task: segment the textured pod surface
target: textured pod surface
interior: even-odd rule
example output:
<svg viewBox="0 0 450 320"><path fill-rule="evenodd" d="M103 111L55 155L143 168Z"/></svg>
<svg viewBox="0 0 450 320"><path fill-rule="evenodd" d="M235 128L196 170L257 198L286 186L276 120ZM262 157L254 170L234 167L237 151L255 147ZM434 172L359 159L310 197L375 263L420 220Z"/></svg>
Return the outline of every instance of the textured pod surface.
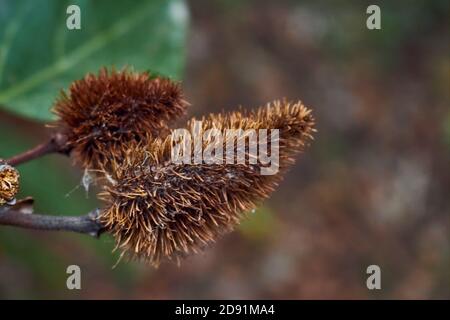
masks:
<svg viewBox="0 0 450 320"><path fill-rule="evenodd" d="M90 169L104 169L111 156L119 156L122 151L122 146L134 141L146 141L160 134L167 133L169 122L183 114L188 104L184 99L179 84L163 78L151 78L148 73L133 73L127 70L119 71L109 71L102 69L98 75L89 74L84 78L73 83L70 88L68 93L63 92L55 104L53 111L58 117L57 127L59 131L65 134L68 140L67 147L75 161L83 167Z"/></svg>
<svg viewBox="0 0 450 320"><path fill-rule="evenodd" d="M0 205L3 205L14 200L16 195L19 191L19 180L20 176L18 171L14 168L8 165L0 163Z"/></svg>
<svg viewBox="0 0 450 320"><path fill-rule="evenodd" d="M115 168L114 183L99 195L108 204L101 216L102 221L116 238L118 246L133 257L144 259L156 266L164 259L178 259L182 256L198 251L203 247L234 228L248 211L253 209L275 189L287 168L294 163L294 156L302 150L312 138L314 120L309 110L300 103L275 102L251 112L236 112L224 114L210 115L202 119L202 131L212 128L221 130L230 129L279 129L279 157L280 171L274 175L260 175L260 162L256 164L176 164L171 161L171 151L173 144L170 134L165 140L157 140L146 146L139 145L131 148L124 163ZM196 120L188 121L187 129L191 132L195 132ZM204 144L208 143L210 139L205 139Z"/></svg>

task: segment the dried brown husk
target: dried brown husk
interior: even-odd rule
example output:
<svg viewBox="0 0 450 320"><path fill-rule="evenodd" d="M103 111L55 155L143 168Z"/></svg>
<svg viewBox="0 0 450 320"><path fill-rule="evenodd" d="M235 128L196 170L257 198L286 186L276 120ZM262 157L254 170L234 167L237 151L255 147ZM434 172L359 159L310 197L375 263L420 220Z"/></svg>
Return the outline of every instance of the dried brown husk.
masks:
<svg viewBox="0 0 450 320"><path fill-rule="evenodd" d="M152 78L149 73L135 73L126 69L121 71L102 69L98 75L88 74L82 79L74 82L70 87L68 93L62 92L55 104L53 111L58 117L56 129L67 137L66 151L70 153L76 163L89 170L103 170L108 168L111 158L120 158L124 145L137 142L148 142L158 136L167 134L170 122L185 113L188 104L184 99L180 85L166 78Z"/></svg>
<svg viewBox="0 0 450 320"><path fill-rule="evenodd" d="M311 140L314 129L314 119L310 111L300 103L290 103L277 101L254 111L244 111L212 115L202 118L202 130L216 128L220 130L231 129L280 129L279 156L280 171L274 175L260 175L260 164L175 164L171 162L171 150L173 143L170 135L165 139L159 139L148 145L138 144L128 149L125 161L115 166L112 182L99 196L108 204L101 216L101 220L115 237L119 247L132 258L142 259L157 267L163 260L172 259L179 261L180 257L196 252L236 226L246 214L274 191L286 171L295 161L295 156L305 148ZM194 131L194 118L186 125L190 132Z"/></svg>

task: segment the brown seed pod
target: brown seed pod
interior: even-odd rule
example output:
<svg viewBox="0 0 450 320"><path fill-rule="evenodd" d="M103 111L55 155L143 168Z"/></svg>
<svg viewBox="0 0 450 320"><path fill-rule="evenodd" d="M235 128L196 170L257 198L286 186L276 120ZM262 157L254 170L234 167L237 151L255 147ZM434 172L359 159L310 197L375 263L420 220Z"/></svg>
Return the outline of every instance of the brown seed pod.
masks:
<svg viewBox="0 0 450 320"><path fill-rule="evenodd" d="M133 73L127 70L120 71L101 69L98 75L89 74L82 79L74 82L71 86L68 93L63 92L55 104L53 111L59 118L56 124L57 130L67 136L67 150L78 164L87 169L104 169L112 155L118 158L122 150L121 146L133 141L145 141L168 130L168 123L184 113L188 104L184 99L179 84L163 78L150 78L149 73Z"/></svg>
<svg viewBox="0 0 450 320"><path fill-rule="evenodd" d="M10 202L14 201L15 197L19 190L19 180L20 176L18 171L14 168L6 164L2 164L0 161L0 206Z"/></svg>
<svg viewBox="0 0 450 320"><path fill-rule="evenodd" d="M245 150L246 164L204 164L174 164L170 154L175 144L173 139L174 131L165 140L157 140L147 146L138 145L130 148L124 162L114 170L114 183L106 187L99 197L108 203L100 218L107 228L115 237L119 248L128 253L133 258L143 259L157 267L162 260L173 258L178 261L180 257L199 250L236 226L249 210L253 209L275 189L287 168L294 162L294 156L306 146L312 138L314 120L310 111L300 103L275 102L252 112L235 112L226 114L210 115L202 119L201 128L203 132L214 127L219 130L234 129L279 129L279 172L272 175L262 175L259 170L264 166L258 161L255 165L249 162L251 154L248 144ZM198 124L193 118L188 124L187 129L192 133L196 132ZM202 144L205 149L214 139L207 135ZM218 142L225 147L230 138ZM270 144L275 144L274 139Z"/></svg>

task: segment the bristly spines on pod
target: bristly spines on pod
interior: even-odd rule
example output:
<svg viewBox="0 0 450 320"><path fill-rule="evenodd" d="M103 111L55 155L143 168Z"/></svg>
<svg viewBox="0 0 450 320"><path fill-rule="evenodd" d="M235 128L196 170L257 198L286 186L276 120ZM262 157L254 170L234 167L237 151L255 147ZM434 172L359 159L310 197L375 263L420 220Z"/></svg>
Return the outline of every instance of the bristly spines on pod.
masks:
<svg viewBox="0 0 450 320"><path fill-rule="evenodd" d="M105 169L109 163L109 159L113 156L117 158L123 150L123 146L130 142L143 141L148 141L154 137L167 134L170 122L185 113L188 104L184 99L180 85L168 79L157 77L152 79L148 73L135 73L126 69L121 71L101 69L98 75L88 74L82 79L74 82L70 87L68 93L63 92L55 104L53 111L58 117L56 128L67 136L67 149L76 162L86 169Z"/></svg>
<svg viewBox="0 0 450 320"><path fill-rule="evenodd" d="M147 146L138 145L130 149L125 160L115 171L115 183L107 187L100 197L108 203L100 218L110 232L115 236L118 246L132 257L146 260L157 267L162 260L180 257L199 250L216 239L222 234L233 229L247 212L253 209L275 189L289 165L294 162L294 156L308 144L314 131L314 120L310 111L300 103L275 102L255 111L210 115L202 119L202 130L216 128L220 130L231 129L279 129L279 159L280 171L274 175L260 175L260 164L174 164L170 160L172 144L171 136L157 140ZM192 132L196 123L191 119L186 127Z"/></svg>

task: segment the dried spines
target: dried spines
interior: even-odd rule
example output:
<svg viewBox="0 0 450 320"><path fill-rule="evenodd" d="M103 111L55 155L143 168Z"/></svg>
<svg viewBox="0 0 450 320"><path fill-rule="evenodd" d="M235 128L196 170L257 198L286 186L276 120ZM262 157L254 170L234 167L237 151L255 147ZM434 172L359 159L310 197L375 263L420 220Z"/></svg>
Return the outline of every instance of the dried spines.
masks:
<svg viewBox="0 0 450 320"><path fill-rule="evenodd" d="M101 220L116 238L119 247L128 252L132 257L144 259L157 266L161 260L176 258L197 251L237 225L245 213L254 208L275 189L288 165L293 162L293 155L302 149L311 138L314 122L309 110L299 103L291 105L287 103L276 102L254 112L250 112L213 115L203 118L203 129L216 128L222 130L239 128L244 129L280 129L280 161L281 171L275 175L262 175L258 172L259 164L203 164L195 165L171 163L170 158L172 143L170 138L155 141L146 148L138 146L131 151L123 164L116 171L116 183L105 190L101 197L109 204L101 216ZM188 122L188 129L193 130L194 120Z"/></svg>
<svg viewBox="0 0 450 320"><path fill-rule="evenodd" d="M63 92L54 107L54 112L59 118L57 125L58 129L66 135L68 140L67 148L77 163L88 169L104 169L109 163L111 156L119 157L127 143L135 141L149 141L152 137L167 133L169 123L184 113L188 104L184 99L180 86L168 79L160 78L150 78L149 73L133 73L126 70L122 71L109 71L102 69L98 75L89 74L84 78L73 83L69 90L69 95Z"/></svg>
<svg viewBox="0 0 450 320"><path fill-rule="evenodd" d="M193 252L212 241L220 234L229 230L240 221L242 211L252 209L254 205L250 197L239 199L234 197L228 192L227 187L236 191L254 181L246 179L243 169L239 171L215 165L209 166L179 166L169 165L162 167L157 167L135 180L129 179L120 182L116 187L109 190L111 205L102 217L104 222L114 235L120 246L135 256L149 260L152 264L157 265L163 257L169 258ZM129 188L130 184L136 184L140 185Z"/></svg>
<svg viewBox="0 0 450 320"><path fill-rule="evenodd" d="M284 101L275 101L255 110L245 110L228 113L212 114L205 116L200 119L203 131L213 128L223 131L229 129L238 129L245 130L252 129L256 130L263 129L279 129L279 148L285 150L279 155L285 159L301 150L309 141L313 139L312 133L315 131L314 126L314 120L310 109L306 108L301 102L291 103ZM197 119L191 119L188 123L188 127L192 133L194 129L194 124ZM279 160L283 163L283 158Z"/></svg>
<svg viewBox="0 0 450 320"><path fill-rule="evenodd" d="M0 206L10 202L14 201L16 195L19 191L19 180L20 176L18 171L14 168L6 164L2 164L0 161Z"/></svg>

